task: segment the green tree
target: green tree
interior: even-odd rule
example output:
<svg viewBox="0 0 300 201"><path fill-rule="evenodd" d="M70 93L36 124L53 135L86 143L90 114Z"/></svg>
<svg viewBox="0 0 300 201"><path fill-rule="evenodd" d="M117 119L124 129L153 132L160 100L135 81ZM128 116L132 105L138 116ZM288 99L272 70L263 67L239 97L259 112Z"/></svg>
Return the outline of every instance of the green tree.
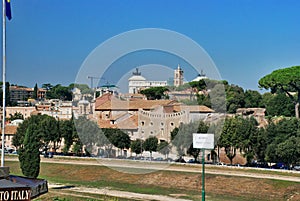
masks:
<svg viewBox="0 0 300 201"><path fill-rule="evenodd" d="M72 89L70 87L66 87L59 84L55 85L54 87L48 84L46 86L42 85L45 87L47 87L46 97L49 99L58 99L62 100L71 101L72 99Z"/></svg>
<svg viewBox="0 0 300 201"><path fill-rule="evenodd" d="M165 158L167 158L171 150L171 147L169 143L165 141L163 141L158 144L157 151L165 156Z"/></svg>
<svg viewBox="0 0 300 201"><path fill-rule="evenodd" d="M199 154L199 150L192 147L193 139L193 133L207 133L208 129L208 125L206 124L202 121L196 121L186 124L181 124L179 127L174 129L171 133L171 137L172 143L176 148L178 154L180 159L184 155L188 154L192 155L195 159L197 158Z"/></svg>
<svg viewBox="0 0 300 201"><path fill-rule="evenodd" d="M12 115L11 113L9 119L11 121L18 119L24 119L24 118L23 114L19 112L16 112Z"/></svg>
<svg viewBox="0 0 300 201"><path fill-rule="evenodd" d="M38 99L38 89L37 82L34 87L34 89L33 93L32 98L36 100Z"/></svg>
<svg viewBox="0 0 300 201"><path fill-rule="evenodd" d="M197 101L198 105L204 105L211 108L217 112L224 112L226 111L226 107L225 105L226 101L225 96L225 90L224 86L228 85L229 84L225 81L213 80L207 79L200 79L202 80L190 82L189 84L194 92L197 94Z"/></svg>
<svg viewBox="0 0 300 201"><path fill-rule="evenodd" d="M141 154L144 150L142 144L143 146L143 140L139 139L135 139L137 140L132 141L130 147L132 152L136 153L136 155Z"/></svg>
<svg viewBox="0 0 300 201"><path fill-rule="evenodd" d="M50 91L53 87L53 85L49 83L44 83L46 84L42 84L42 88L47 89L45 90Z"/></svg>
<svg viewBox="0 0 300 201"><path fill-rule="evenodd" d="M83 146L79 138L78 140L75 141L73 145L73 150L72 148L73 153L77 156L82 156L83 154L83 148L82 150Z"/></svg>
<svg viewBox="0 0 300 201"><path fill-rule="evenodd" d="M197 148L193 148L193 144L194 143L191 143L189 147L187 150L187 154L188 154L194 157L195 161L197 161L197 159L201 150ZM209 128L207 124L206 125L203 121L199 121L201 122L198 122L198 126L197 133L207 133L208 129ZM191 137L189 137L191 141L192 142L192 138L193 133L189 134Z"/></svg>
<svg viewBox="0 0 300 201"><path fill-rule="evenodd" d="M208 107L211 108L211 103L210 96L208 95L200 94L195 95L197 96L197 104L199 105L203 105Z"/></svg>
<svg viewBox="0 0 300 201"><path fill-rule="evenodd" d="M246 90L244 95L245 97L244 101L245 103L244 107L249 108L256 108L261 106L262 96L258 91L250 90Z"/></svg>
<svg viewBox="0 0 300 201"><path fill-rule="evenodd" d="M265 156L265 160L268 162L284 162L288 164L291 164L295 162L294 156L290 156L288 152L292 150L292 154L293 154L297 157L297 151L299 147L293 145L293 143L298 143L300 136L299 127L300 129L300 123L299 119L295 118L284 118L277 121L273 121L267 126L265 130L266 134L266 142L267 146ZM282 150L286 148L286 152ZM284 158L288 156L290 158Z"/></svg>
<svg viewBox="0 0 300 201"><path fill-rule="evenodd" d="M299 114L300 94L300 66L294 66L292 67L286 68L273 71L272 73L265 76L259 80L259 84L260 88L271 89L272 94L273 93L283 92L286 93L294 105L296 118L299 118ZM294 96L293 96L292 92L298 93L296 94L298 95Z"/></svg>
<svg viewBox="0 0 300 201"><path fill-rule="evenodd" d="M155 137L151 137L147 138L143 144L143 146L145 150L145 151L149 151L150 153L150 158L152 158L152 153L153 151L157 151L158 143L158 139Z"/></svg>
<svg viewBox="0 0 300 201"><path fill-rule="evenodd" d="M12 140L12 144L18 149L23 146L24 146L24 142L25 134L26 133L29 126L32 125L33 125L37 133L36 137L37 137L39 141L41 138L41 127L39 126L42 120L48 117L47 115L32 115L32 116L24 120L23 123L18 126L17 131L15 135Z"/></svg>
<svg viewBox="0 0 300 201"><path fill-rule="evenodd" d="M206 90L207 88L206 82L210 82L209 81L208 79L202 79L198 81L193 81L188 83L190 87L192 87L195 91L200 92L198 91Z"/></svg>
<svg viewBox="0 0 300 201"><path fill-rule="evenodd" d="M167 89L169 88L163 87L152 87L148 88L143 90L142 89L140 93L146 96L148 100L164 99L167 99L167 95L164 93L169 90Z"/></svg>
<svg viewBox="0 0 300 201"><path fill-rule="evenodd" d="M253 117L244 119L244 118L239 117L238 134L238 146L242 152L244 157L246 158L248 164L250 164L252 161L256 156L255 147L258 142L258 127L257 129L258 124L256 120Z"/></svg>
<svg viewBox="0 0 300 201"><path fill-rule="evenodd" d="M231 165L233 160L236 155L237 150L239 147L239 138L238 133L239 135L239 129L240 123L238 118L236 117L232 117L234 118L226 118L226 121L225 119L223 130L218 143L219 145L220 146L225 148L225 151L226 155L230 161Z"/></svg>
<svg viewBox="0 0 300 201"><path fill-rule="evenodd" d="M75 89L73 88L78 88L80 90L81 94L91 94L92 96L93 92L93 89L89 88L90 87L86 84L77 84L73 83L71 84L67 87L71 90Z"/></svg>
<svg viewBox="0 0 300 201"><path fill-rule="evenodd" d="M73 143L75 138L78 136L76 128L74 124L73 117L69 120L65 120L59 121L59 124L61 135L64 140L64 145L63 150L64 154L67 154L69 152L70 148L71 147Z"/></svg>
<svg viewBox="0 0 300 201"><path fill-rule="evenodd" d="M300 137L291 136L286 140L285 141L278 144L276 150L276 154L278 158L279 161L284 163L290 167L292 166L290 165L295 165L300 159Z"/></svg>
<svg viewBox="0 0 300 201"><path fill-rule="evenodd" d="M24 135L24 140L19 150L19 155L20 167L24 176L26 176L30 178L37 178L39 174L40 168L40 157L39 148L41 147L41 143L39 139L38 138L38 131L37 126L39 125L30 124L26 130L25 137Z"/></svg>
<svg viewBox="0 0 300 201"><path fill-rule="evenodd" d="M271 104L269 103L271 99L272 99L274 95L272 93L268 92L267 92L263 94L262 97L261 103L260 107L266 108Z"/></svg>
<svg viewBox="0 0 300 201"><path fill-rule="evenodd" d="M112 148L115 147L122 149L127 148L129 148L131 143L128 134L124 133L122 130L113 128L102 128L103 131L105 136L106 136L106 140L104 142L103 140L103 145L108 152L109 157L113 156L112 155ZM121 140L120 142L118 141Z"/></svg>
<svg viewBox="0 0 300 201"><path fill-rule="evenodd" d="M227 83L224 81L220 81L216 84L213 84L213 86L210 91L209 93L209 97L211 102L211 108L217 112L224 113L226 112L226 94L225 87L224 83Z"/></svg>
<svg viewBox="0 0 300 201"><path fill-rule="evenodd" d="M43 142L45 148L46 146L46 150L44 151L47 151L47 149L52 148L56 152L57 147L58 149L58 145L61 141L61 133L59 129L59 122L53 117L49 116L45 116L41 121L39 125L40 129L40 134L39 132L40 138ZM51 146L49 145L52 144Z"/></svg>
<svg viewBox="0 0 300 201"><path fill-rule="evenodd" d="M272 116L288 116L290 117L295 115L294 110L294 106L293 104L287 96L283 93L272 95L266 105L266 111L267 115Z"/></svg>
<svg viewBox="0 0 300 201"><path fill-rule="evenodd" d="M100 147L104 145L105 143L106 138L103 131L99 128L96 122L90 120L85 117L82 116L75 120L76 128L78 135L82 144L85 148L86 153L89 155L93 150L93 148L97 149L97 147ZM71 137L74 138L74 135Z"/></svg>
<svg viewBox="0 0 300 201"><path fill-rule="evenodd" d="M121 154L122 152L121 156L123 154L123 150L125 149L129 149L130 147L131 141L129 135L118 129L110 139L113 141L111 141L113 145L122 150Z"/></svg>
<svg viewBox="0 0 300 201"><path fill-rule="evenodd" d="M239 107L240 108L244 107L245 102L244 104L245 97L243 88L240 87L236 85L227 85L225 86L226 96L226 102L227 112L232 113L236 113L236 111Z"/></svg>
<svg viewBox="0 0 300 201"><path fill-rule="evenodd" d="M253 148L255 155L255 157L259 163L260 162L265 163L266 151L268 145L267 142L267 134L264 128L259 128L257 132L257 136L256 141L254 144Z"/></svg>

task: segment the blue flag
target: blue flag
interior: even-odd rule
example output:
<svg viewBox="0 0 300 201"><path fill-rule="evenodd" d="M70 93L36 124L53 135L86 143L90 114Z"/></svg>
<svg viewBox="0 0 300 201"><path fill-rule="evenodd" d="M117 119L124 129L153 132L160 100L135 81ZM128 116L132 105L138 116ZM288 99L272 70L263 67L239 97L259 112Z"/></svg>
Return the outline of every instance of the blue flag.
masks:
<svg viewBox="0 0 300 201"><path fill-rule="evenodd" d="M5 8L6 16L8 19L9 20L13 19L12 18L11 9L10 0L5 0Z"/></svg>

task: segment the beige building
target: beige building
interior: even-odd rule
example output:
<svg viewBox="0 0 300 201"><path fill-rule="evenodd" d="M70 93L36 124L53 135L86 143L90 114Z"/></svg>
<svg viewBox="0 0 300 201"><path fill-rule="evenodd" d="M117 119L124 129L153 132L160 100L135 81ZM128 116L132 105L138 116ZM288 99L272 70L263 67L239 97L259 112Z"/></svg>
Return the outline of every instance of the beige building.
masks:
<svg viewBox="0 0 300 201"><path fill-rule="evenodd" d="M63 101L55 99L51 100L47 101L49 102L43 102L36 105L36 113L44 115L44 114L50 116L54 117L54 118L63 120L64 119L70 119L72 116L73 109L72 105L72 101Z"/></svg>
<svg viewBox="0 0 300 201"><path fill-rule="evenodd" d="M19 126L11 125L6 125L5 128L5 149L8 150L16 150L16 149L12 144L12 139L15 134L16 134L17 128ZM0 138L2 138L2 128L0 131Z"/></svg>
<svg viewBox="0 0 300 201"><path fill-rule="evenodd" d="M137 138L145 139L144 140L151 136L157 137L160 142L165 141L170 142L170 134L173 130L174 128L178 127L181 123L185 123L188 122L188 115L187 111L174 111L174 106L172 105L166 105L164 106L158 106L152 110L150 111L139 109L138 117L138 121L139 125L138 128L138 132L136 136L134 136L135 140Z"/></svg>
<svg viewBox="0 0 300 201"><path fill-rule="evenodd" d="M161 141L170 141L170 133L174 128L179 126L182 123L186 123L200 119L205 120L206 117L214 111L205 106L189 106L183 105L173 100L151 100L137 99L121 100L111 94L108 93L96 99L95 113L100 128L118 128L128 133L133 140L140 138L141 139L145 139L151 136L155 136Z"/></svg>
<svg viewBox="0 0 300 201"><path fill-rule="evenodd" d="M10 118L10 115L14 115L16 113L21 113L23 116L25 120L27 118L30 117L32 112L36 111L36 108L34 107L6 107L6 118Z"/></svg>

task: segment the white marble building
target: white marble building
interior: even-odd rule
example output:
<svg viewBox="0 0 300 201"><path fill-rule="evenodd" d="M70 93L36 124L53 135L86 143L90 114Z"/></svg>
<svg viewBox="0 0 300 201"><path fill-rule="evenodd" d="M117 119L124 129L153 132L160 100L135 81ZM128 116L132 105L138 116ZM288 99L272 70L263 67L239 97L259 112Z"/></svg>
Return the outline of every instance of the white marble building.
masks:
<svg viewBox="0 0 300 201"><path fill-rule="evenodd" d="M129 93L131 94L135 94L144 89L152 87L167 86L167 81L147 81L146 78L141 75L141 72L138 71L138 68L136 68L136 72L131 73L134 74L128 79L129 87Z"/></svg>

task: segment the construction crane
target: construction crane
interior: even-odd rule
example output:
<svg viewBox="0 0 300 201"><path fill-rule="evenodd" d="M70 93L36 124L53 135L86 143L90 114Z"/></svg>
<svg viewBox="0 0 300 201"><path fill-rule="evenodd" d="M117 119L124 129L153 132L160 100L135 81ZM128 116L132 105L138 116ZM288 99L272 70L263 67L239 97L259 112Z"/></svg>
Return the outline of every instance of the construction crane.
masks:
<svg viewBox="0 0 300 201"><path fill-rule="evenodd" d="M91 88L92 90L93 88L93 80L96 79L100 80L101 79L105 79L100 77L87 76L87 78L91 80L91 86L90 84Z"/></svg>

